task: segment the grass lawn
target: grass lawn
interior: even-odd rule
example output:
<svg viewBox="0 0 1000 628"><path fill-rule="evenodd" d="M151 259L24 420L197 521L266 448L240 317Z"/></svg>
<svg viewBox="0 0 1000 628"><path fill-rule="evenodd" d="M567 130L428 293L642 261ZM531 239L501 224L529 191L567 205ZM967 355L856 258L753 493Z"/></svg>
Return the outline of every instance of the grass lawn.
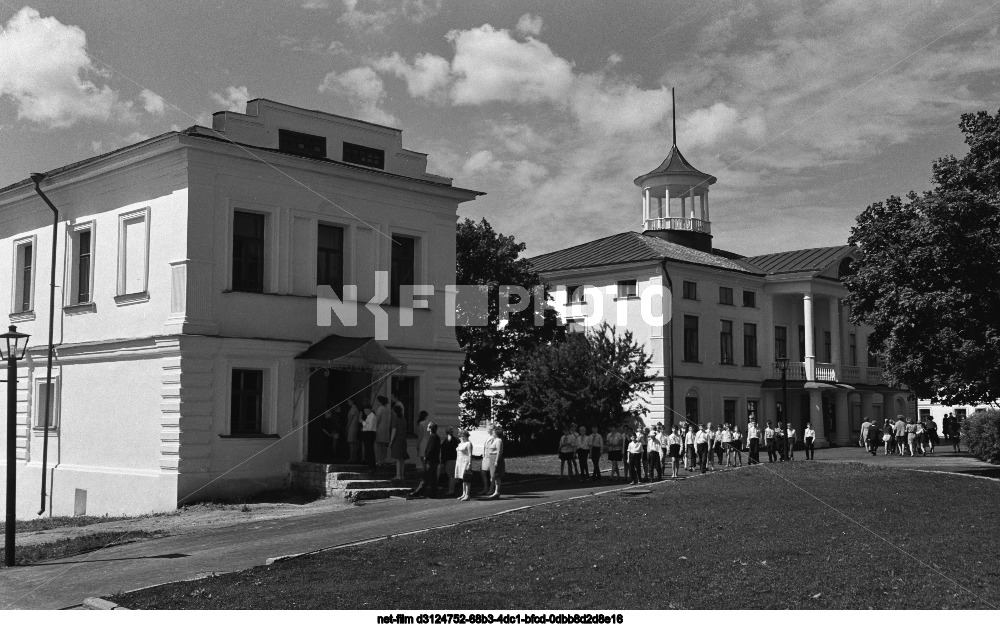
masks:
<svg viewBox="0 0 1000 628"><path fill-rule="evenodd" d="M130 519L130 517L84 516L61 516L57 517L38 518L27 520L16 520L15 527L17 533L24 533L71 527L82 527L94 524Z"/></svg>
<svg viewBox="0 0 1000 628"><path fill-rule="evenodd" d="M97 532L58 540L53 542L28 545L15 545L15 561L17 565L28 565L39 561L67 557L98 550L106 547L130 543L149 538L153 538L164 535L141 530L124 533L120 531ZM91 519L107 519L95 517ZM4 546L0 546L1 553Z"/></svg>
<svg viewBox="0 0 1000 628"><path fill-rule="evenodd" d="M130 608L197 609L449 609L605 609L682 608L709 609L776 608L985 608L1000 605L1000 518L996 515L1000 484L977 479L855 465L808 464L803 461L771 467L757 467L655 485L649 494L634 496L617 493L547 505L450 528L311 555L241 572L114 596L113 601ZM828 505L792 486L791 481Z"/></svg>

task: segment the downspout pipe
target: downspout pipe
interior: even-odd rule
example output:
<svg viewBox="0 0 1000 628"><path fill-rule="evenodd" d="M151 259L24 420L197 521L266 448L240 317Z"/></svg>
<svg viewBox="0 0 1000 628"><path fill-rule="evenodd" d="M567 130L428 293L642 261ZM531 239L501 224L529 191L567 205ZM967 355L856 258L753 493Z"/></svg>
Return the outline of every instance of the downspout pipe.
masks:
<svg viewBox="0 0 1000 628"><path fill-rule="evenodd" d="M672 281L667 268L667 260L665 257L661 263L662 270L670 293L671 305L671 310L670 317L667 323L670 352L669 350L669 357L668 384L669 390L669 401L671 412L671 427L673 427L674 417L676 413L675 409L674 377L674 362L675 346L673 332L673 326L674 316L672 304L674 291Z"/></svg>
<svg viewBox="0 0 1000 628"><path fill-rule="evenodd" d="M41 479L40 508L37 514L42 515L46 509L47 459L49 428L53 409L52 404L53 389L52 384L52 376L54 345L54 321L57 249L58 235L59 212L56 207L40 188L40 182L45 179L45 174L39 173L31 173L30 177L34 184L34 189L53 212L50 287L48 341L49 347L47 359L46 385L46 411L43 426L43 446Z"/></svg>

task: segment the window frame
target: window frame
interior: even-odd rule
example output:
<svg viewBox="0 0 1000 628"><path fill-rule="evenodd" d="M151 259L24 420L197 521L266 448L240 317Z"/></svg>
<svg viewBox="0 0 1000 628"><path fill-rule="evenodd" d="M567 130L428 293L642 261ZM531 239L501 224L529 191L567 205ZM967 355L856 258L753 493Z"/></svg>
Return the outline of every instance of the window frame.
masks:
<svg viewBox="0 0 1000 628"><path fill-rule="evenodd" d="M756 291L750 290L743 290L742 293L743 307L753 308L755 309L757 308L756 301Z"/></svg>
<svg viewBox="0 0 1000 628"><path fill-rule="evenodd" d="M697 301L697 282L682 280L682 299Z"/></svg>
<svg viewBox="0 0 1000 628"><path fill-rule="evenodd" d="M37 274L37 236L34 234L13 239L13 262L12 266L14 270L12 280L11 306L10 313L15 319L21 317L33 317L35 301L35 286ZM27 293L25 295L23 259L23 252L26 246L31 248L31 266L27 289ZM27 296L27 307L21 307Z"/></svg>
<svg viewBox="0 0 1000 628"><path fill-rule="evenodd" d="M719 286L719 304L723 305L727 305L734 306L734 293L733 288L724 286ZM725 299L723 295L727 295Z"/></svg>
<svg viewBox="0 0 1000 628"><path fill-rule="evenodd" d="M226 435L237 438L248 438L268 436L267 430L269 426L268 415L268 398L269 370L265 367L242 365L230 365L228 371L228 404L226 422ZM259 422L257 431L235 431L235 406L234 402L236 393L235 384L235 377L237 372L251 372L260 374Z"/></svg>
<svg viewBox="0 0 1000 628"><path fill-rule="evenodd" d="M385 170L385 158L386 150L345 141L342 143L341 162L366 167L379 170ZM363 157L356 157L353 155L369 155L375 158L370 160ZM352 158L348 159L349 149L352 154Z"/></svg>
<svg viewBox="0 0 1000 628"><path fill-rule="evenodd" d="M731 425L736 425L737 415L737 408L738 398L723 398L723 423ZM731 420L729 410L731 406Z"/></svg>
<svg viewBox="0 0 1000 628"><path fill-rule="evenodd" d="M690 315L684 315L682 345L683 349L682 358L682 362L695 363L699 363L699 327L698 316ZM693 325L689 326L689 322L693 322Z"/></svg>
<svg viewBox="0 0 1000 628"><path fill-rule="evenodd" d="M720 364L729 365L735 365L733 337L733 321L724 319L720 321ZM728 334L727 331L727 324L728 326Z"/></svg>
<svg viewBox="0 0 1000 628"><path fill-rule="evenodd" d="M317 221L316 232L316 285L330 285L338 298L343 299L344 286L346 282L347 262L348 253L347 252L348 231L347 227L338 224L321 221ZM338 229L340 237L340 247L339 251L340 259L340 280L338 285L324 283L321 277L321 272L322 267L320 261L321 251L335 251L335 249L326 249L321 247L320 231L324 228Z"/></svg>
<svg viewBox="0 0 1000 628"><path fill-rule="evenodd" d="M121 213L118 217L118 271L116 287L116 302L120 304L130 303L136 300L148 300L149 257L150 243L150 207L146 207ZM128 281L126 223L141 217L144 227L144 250L142 254L143 263L142 282L142 290L127 293L126 288Z"/></svg>
<svg viewBox="0 0 1000 628"><path fill-rule="evenodd" d="M315 158L327 159L327 138L324 136L318 136L288 129L278 128L278 150L283 153L292 155ZM289 145L295 142L299 142L306 146L311 144L320 148L322 150L316 151L289 149Z"/></svg>
<svg viewBox="0 0 1000 628"><path fill-rule="evenodd" d="M41 421L42 404L45 397L42 393L42 389L50 384L45 377L40 376L33 379L32 386L32 395L31 420L32 430L42 432L46 429ZM49 427L49 433L57 432L60 425L60 408L61 378L54 368L51 383L53 389L52 398L53 410Z"/></svg>
<svg viewBox="0 0 1000 628"><path fill-rule="evenodd" d="M586 300L585 285L566 285L566 300L565 305L577 305L586 304ZM578 296L580 300L573 300L574 296Z"/></svg>
<svg viewBox="0 0 1000 628"><path fill-rule="evenodd" d="M633 299L638 298L638 282L634 279L628 279L624 280L618 280L616 283L617 295L616 299L620 300ZM624 294L623 292L623 288L625 288Z"/></svg>
<svg viewBox="0 0 1000 628"><path fill-rule="evenodd" d="M65 288L64 307L82 306L94 303L95 298L94 291L96 232L96 221L91 220L68 226L67 233L66 251L67 257L67 266L70 270L70 277ZM87 276L89 294L86 300L80 299L81 239L84 233L89 233L88 269Z"/></svg>
<svg viewBox="0 0 1000 628"><path fill-rule="evenodd" d="M744 345L743 366L748 367L758 367L759 363L757 347L757 340L758 336L756 323L752 323L744 322ZM752 334L748 334L748 331L752 331Z"/></svg>
<svg viewBox="0 0 1000 628"><path fill-rule="evenodd" d="M272 226L273 217L271 212L249 207L234 206L230 212L229 245L229 270L228 275L229 291L253 294L267 293L269 286L269 271L268 264L270 257L269 237ZM260 271L260 290L247 289L242 283L238 286L236 281L237 269L237 242L236 223L238 214L257 216L263 221L261 240Z"/></svg>

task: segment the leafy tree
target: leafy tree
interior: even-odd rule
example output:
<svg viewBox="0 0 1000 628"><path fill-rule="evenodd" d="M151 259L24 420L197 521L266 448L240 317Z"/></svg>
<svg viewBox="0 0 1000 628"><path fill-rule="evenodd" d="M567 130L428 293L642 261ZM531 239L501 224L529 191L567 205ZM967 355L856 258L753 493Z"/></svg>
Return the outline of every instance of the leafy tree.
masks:
<svg viewBox="0 0 1000 628"><path fill-rule="evenodd" d="M870 206L859 217L848 242L861 249L861 256L846 279L853 322L872 326L869 345L882 355L889 382L908 387L919 396L954 405L993 403L1000 397L1000 111L995 117L982 112L962 115L960 125L970 152L960 160L951 155L934 162L933 189L920 195L910 191L905 200L895 196Z"/></svg>
<svg viewBox="0 0 1000 628"><path fill-rule="evenodd" d="M534 317L536 305L530 295L528 307L520 312L510 314L508 324L500 326L500 286L521 286L530 292L533 287L543 285L542 280L525 259L519 257L526 245L495 231L484 218L478 224L467 218L457 225L457 284L462 285L488 286L488 317L486 326L470 325L470 312L456 312L456 337L466 354L460 377L460 389L463 405L463 425L474 425L491 414L490 400L486 393L513 365L518 356L530 351L539 344L561 340L565 335L564 328L557 326L557 318L552 310L545 311L543 325L536 327ZM544 302L550 295L544 289Z"/></svg>
<svg viewBox="0 0 1000 628"><path fill-rule="evenodd" d="M514 370L505 377L506 392L500 420L501 425L516 422L518 430L539 433L558 430L562 425L572 423L603 428L636 420L648 410L637 395L652 391L653 374L648 371L652 359L634 339L630 330L618 335L614 327L605 322L600 327L581 333L568 334L564 342L541 345L518 361Z"/></svg>

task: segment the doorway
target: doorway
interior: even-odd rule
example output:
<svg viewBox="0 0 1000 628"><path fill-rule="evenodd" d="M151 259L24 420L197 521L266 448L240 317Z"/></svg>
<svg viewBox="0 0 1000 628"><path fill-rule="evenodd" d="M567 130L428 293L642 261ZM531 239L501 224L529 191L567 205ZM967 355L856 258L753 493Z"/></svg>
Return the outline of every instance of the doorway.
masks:
<svg viewBox="0 0 1000 628"><path fill-rule="evenodd" d="M313 371L309 379L308 391L309 395L306 458L307 462L329 463L347 460L347 447L346 436L348 407L347 400L351 397L355 398L360 407L368 400L372 378L371 373L365 372L320 368Z"/></svg>

